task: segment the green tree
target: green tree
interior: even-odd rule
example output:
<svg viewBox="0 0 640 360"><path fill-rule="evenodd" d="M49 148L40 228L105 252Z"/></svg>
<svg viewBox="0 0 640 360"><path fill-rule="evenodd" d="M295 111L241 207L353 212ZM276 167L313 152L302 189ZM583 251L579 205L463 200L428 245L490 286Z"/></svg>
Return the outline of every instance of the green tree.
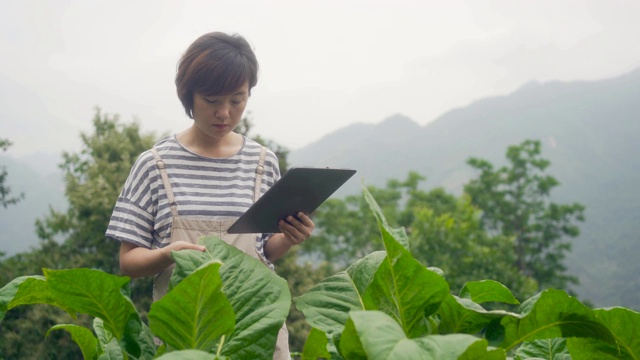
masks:
<svg viewBox="0 0 640 360"><path fill-rule="evenodd" d="M119 122L118 116L110 116L97 109L93 121L93 134L81 133L82 147L78 153L64 153L61 168L65 174L66 185L65 192L70 206L65 213L51 208L49 215L36 221L36 228L41 241L38 248L30 252L15 255L0 262L0 279L3 285L17 276L41 274L41 268L58 269L85 267L98 269L115 274L119 273L118 250L119 244L115 241L106 239L104 235L116 200L132 166L139 154L153 145L156 138L154 134L141 134L137 123L125 124ZM5 360L30 358L37 359L70 359L79 358L79 351L66 333L55 332L44 340L47 331L51 325L62 322L74 322L67 314L56 308L35 306L8 313L3 322L0 337L0 352ZM132 281L131 296L143 315L150 309L152 278L143 278ZM78 323L83 324L87 319L79 318ZM51 349L57 349L56 353L51 353Z"/></svg>
<svg viewBox="0 0 640 360"><path fill-rule="evenodd" d="M11 188L6 184L8 173L4 166L0 168L0 203L5 209L10 205L16 204L19 201L24 198L24 194L22 193L18 196L11 196ZM8 139L0 139L0 148L3 152L7 150L12 144Z"/></svg>
<svg viewBox="0 0 640 360"><path fill-rule="evenodd" d="M63 251L68 262L64 268L77 267L91 267L115 274L119 272L118 250L119 246L117 242L106 239L104 235L117 198L134 162L142 152L152 147L156 139L156 134L141 134L138 123L123 124L119 122L118 116L103 115L98 108L93 120L94 132L91 134L81 133L82 147L79 153L63 153L63 162L60 167L64 171L66 184L65 192L70 205L65 213L52 209L46 218L38 220L36 224L38 235L47 243L60 237L64 238Z"/></svg>
<svg viewBox="0 0 640 360"><path fill-rule="evenodd" d="M571 248L571 243L565 239L579 235L578 221L584 221L584 206L578 203L566 205L550 202L550 193L559 183L555 178L545 173L551 162L541 157L540 141L527 140L518 145L508 147L506 154L508 165L495 169L488 161L476 158L469 159L468 164L480 172L479 176L466 184L464 190L471 198L472 204L482 209L482 226L490 234L514 238L515 264L521 273L535 279L541 288L553 287L562 289L578 281L575 277L567 275L563 260Z"/></svg>
<svg viewBox="0 0 640 360"><path fill-rule="evenodd" d="M515 258L512 239L503 235L491 236L481 228L480 211L472 205L468 196L464 195L459 198L450 197L454 202L454 208L440 211L426 204L413 207L414 220L410 226L409 236L411 251L415 258L425 265L438 267L442 269L450 286L452 293L458 293L467 281L471 281L475 279L488 279L497 281L510 288L517 298L525 299L533 295L537 290L537 283L533 279L521 274L515 266Z"/></svg>

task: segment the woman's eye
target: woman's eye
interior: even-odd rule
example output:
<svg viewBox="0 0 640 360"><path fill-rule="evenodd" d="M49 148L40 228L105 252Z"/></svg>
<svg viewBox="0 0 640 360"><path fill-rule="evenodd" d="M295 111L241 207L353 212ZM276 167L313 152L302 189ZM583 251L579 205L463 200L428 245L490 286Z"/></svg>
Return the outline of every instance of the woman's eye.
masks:
<svg viewBox="0 0 640 360"><path fill-rule="evenodd" d="M216 99L206 99L205 97L205 101L210 104L214 104L218 102L217 101Z"/></svg>

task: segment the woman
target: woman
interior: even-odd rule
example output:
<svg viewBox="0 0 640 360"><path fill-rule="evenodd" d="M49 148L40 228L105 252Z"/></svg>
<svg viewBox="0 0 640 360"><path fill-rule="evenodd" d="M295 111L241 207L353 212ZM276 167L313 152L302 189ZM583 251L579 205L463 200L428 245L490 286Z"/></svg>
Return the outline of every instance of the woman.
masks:
<svg viewBox="0 0 640 360"><path fill-rule="evenodd" d="M154 276L154 301L165 295L173 266L170 253L187 249L205 251L204 247L197 244L197 239L204 235L215 235L268 265L286 254L291 247L308 239L315 225L305 213L299 213L280 223L281 234L227 234L226 230L254 201L280 178L277 158L274 153L255 142L233 131L240 122L253 88L257 82L258 64L255 55L247 41L240 36L216 32L202 35L187 50L179 62L176 77L177 93L188 117L194 120L192 125L184 131L160 140L152 149L141 154L134 165L117 201L106 235L110 238L120 241L120 265L122 273L131 277ZM289 359L288 335L284 326L280 332L274 358Z"/></svg>

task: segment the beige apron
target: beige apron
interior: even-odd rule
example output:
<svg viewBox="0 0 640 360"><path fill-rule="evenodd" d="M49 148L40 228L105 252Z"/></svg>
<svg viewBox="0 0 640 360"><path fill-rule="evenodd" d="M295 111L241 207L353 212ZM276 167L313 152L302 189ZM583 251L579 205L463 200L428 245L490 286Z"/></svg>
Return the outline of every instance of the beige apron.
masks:
<svg viewBox="0 0 640 360"><path fill-rule="evenodd" d="M196 243L201 236L217 236L227 243L234 246L245 253L264 262L255 247L257 234L227 234L227 230L237 219L214 220L206 219L194 219L179 216L175 199L165 166L156 149L152 147L151 151L156 161L170 206L172 219L170 243L180 240ZM170 278L175 265L174 263L155 276L153 290L153 302L159 299L167 293ZM276 347L273 360L291 360L288 342L288 332L285 323L278 333ZM262 147L258 165L256 169L256 176L254 190L254 202L259 198L264 168L264 161L266 153L266 149Z"/></svg>

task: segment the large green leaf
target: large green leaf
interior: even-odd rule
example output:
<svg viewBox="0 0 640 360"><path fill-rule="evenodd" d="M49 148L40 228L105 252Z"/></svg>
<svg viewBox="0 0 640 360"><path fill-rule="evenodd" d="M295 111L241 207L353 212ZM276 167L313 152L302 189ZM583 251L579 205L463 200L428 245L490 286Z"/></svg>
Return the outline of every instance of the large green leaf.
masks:
<svg viewBox="0 0 640 360"><path fill-rule="evenodd" d="M459 294L460 297L469 299L478 304L489 302L499 302L509 304L519 304L519 302L513 295L509 289L497 281L489 280L483 280L479 281L473 281L465 283Z"/></svg>
<svg viewBox="0 0 640 360"><path fill-rule="evenodd" d="M98 270L86 269L52 270L43 269L44 273L53 296L64 305L77 311L101 318L104 322L105 329L112 333L127 353L137 358L141 355L141 351L139 342L140 332L142 327L140 318L131 300L122 294L122 289L129 284L129 278L112 275Z"/></svg>
<svg viewBox="0 0 640 360"><path fill-rule="evenodd" d="M71 335L73 341L80 347L84 360L93 360L98 358L98 341L91 331L84 327L72 324L58 324L60 325L55 325L49 329L46 335L47 337L52 331L59 330L67 330Z"/></svg>
<svg viewBox="0 0 640 360"><path fill-rule="evenodd" d="M460 334L442 336L434 335L411 339L406 336L404 331L397 322L385 313L378 311L352 311L341 338L340 349L345 359L385 359L447 360L468 359L506 359L504 350L488 349L486 341L470 335Z"/></svg>
<svg viewBox="0 0 640 360"><path fill-rule="evenodd" d="M0 320L2 320L6 312L11 309L21 305L36 304L45 304L57 306L61 308L74 317L76 314L74 310L60 301L52 294L48 284L44 276L23 276L13 280L0 289Z"/></svg>
<svg viewBox="0 0 640 360"><path fill-rule="evenodd" d="M516 351L516 360L522 360L536 358L554 360L572 360L572 357L569 352L567 346L566 339L560 338L554 338L552 339L545 339L528 342L523 343Z"/></svg>
<svg viewBox="0 0 640 360"><path fill-rule="evenodd" d="M607 359L640 359L640 313L629 309L618 307L604 309L594 309L595 317L610 329L615 339L615 343L609 343L602 341L593 341L590 339L568 339L568 345L571 355L576 359L586 359L590 358Z"/></svg>
<svg viewBox="0 0 640 360"><path fill-rule="evenodd" d="M136 311L132 303L121 294L120 289L129 283L129 278L111 275L98 270L84 269L56 270L44 269L44 273L52 293L70 307L77 311L101 318L104 322L104 326L118 339L122 336L130 314Z"/></svg>
<svg viewBox="0 0 640 360"><path fill-rule="evenodd" d="M341 333L348 318L350 310L365 310L362 298L362 294L370 284L379 266L386 258L386 252L375 252L353 263L346 271L340 272L321 281L302 295L294 299L295 307L303 312L306 321L313 327L323 331L330 336L337 333Z"/></svg>
<svg viewBox="0 0 640 360"><path fill-rule="evenodd" d="M173 349L181 350L186 349L196 349L209 352L215 347L221 336L230 334L233 330L235 322L235 317L231 305L222 292L222 281L219 274L220 262L212 261L200 267L176 286L161 299L153 303L148 315L149 325L153 332L157 336Z"/></svg>
<svg viewBox="0 0 640 360"><path fill-rule="evenodd" d="M498 319L504 316L510 316L517 317L518 315L500 310L488 311L478 304L469 299L461 298L449 294L443 302L437 312L440 318L439 331L440 334L463 333L468 334L476 334L491 323L494 319Z"/></svg>
<svg viewBox="0 0 640 360"><path fill-rule="evenodd" d="M373 280L365 291L363 297L365 308L373 310L381 310L395 318L410 338L422 336L431 332L431 327L428 317L434 313L449 294L449 286L445 279L435 272L428 269L413 257L405 245L401 243L396 234L391 232L374 199L365 188L365 198L376 215L387 255L387 259L379 266Z"/></svg>
<svg viewBox="0 0 640 360"><path fill-rule="evenodd" d="M195 268L206 262L213 260L220 260L223 264L220 269L220 273L223 284L223 292L231 304L236 317L236 323L235 330L222 346L221 354L228 357L253 359L266 358L271 358L275 349L277 335L288 314L291 303L291 295L286 281L280 277L258 260L227 244L223 240L213 237L200 238L200 242L207 248L206 252L198 254L194 251L181 251L171 253L176 263L176 267L170 283L176 284Z"/></svg>
<svg viewBox="0 0 640 360"><path fill-rule="evenodd" d="M596 339L611 343L616 342L610 330L597 319L593 311L574 298L562 291L549 289L533 297L522 304L519 311L520 317L505 316L499 322L492 322L491 327L496 326L488 330L487 339L498 340L491 334L502 334L503 336L499 346L509 350L526 341L541 339L577 337Z"/></svg>

